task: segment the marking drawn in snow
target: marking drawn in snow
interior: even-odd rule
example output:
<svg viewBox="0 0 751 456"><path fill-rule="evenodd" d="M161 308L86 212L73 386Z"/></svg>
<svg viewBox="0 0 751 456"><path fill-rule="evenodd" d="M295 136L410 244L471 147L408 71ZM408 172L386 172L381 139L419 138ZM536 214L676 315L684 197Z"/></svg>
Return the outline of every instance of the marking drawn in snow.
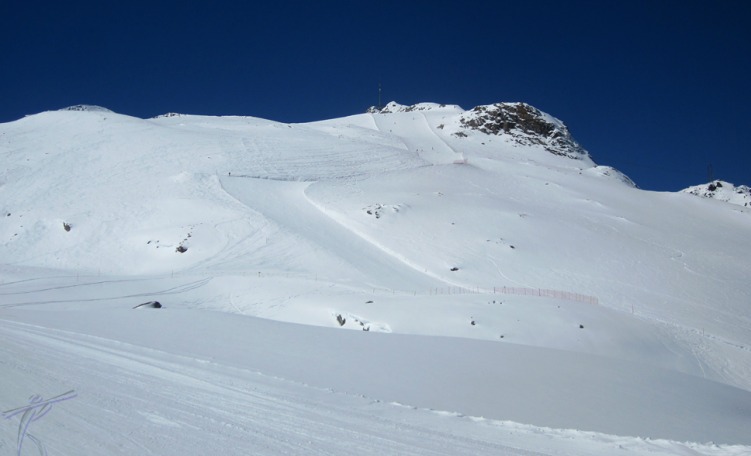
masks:
<svg viewBox="0 0 751 456"><path fill-rule="evenodd" d="M51 409L53 404L74 398L78 395L74 390L72 390L44 401L42 396L34 394L29 399L29 405L23 406L3 412L3 418L9 419L19 414L22 414L19 424L17 442L17 456L21 456L23 444L26 437L35 444L41 455L47 455L46 450L40 439L29 433L29 427L31 423L39 420L47 414Z"/></svg>

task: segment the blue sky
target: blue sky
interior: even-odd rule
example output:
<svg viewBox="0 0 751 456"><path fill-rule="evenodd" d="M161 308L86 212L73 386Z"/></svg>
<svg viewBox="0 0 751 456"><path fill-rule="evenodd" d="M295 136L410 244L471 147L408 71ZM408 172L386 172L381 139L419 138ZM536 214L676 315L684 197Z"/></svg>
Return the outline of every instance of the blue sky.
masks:
<svg viewBox="0 0 751 456"><path fill-rule="evenodd" d="M378 83L383 85L383 98L406 104L429 101L462 105L465 109L501 101L525 101L563 120L596 161L622 170L646 190L675 190L707 181L710 163L716 177L738 184L751 184L751 2L742 0L688 1L356 1L275 1L259 5L248 1L8 1L0 2L0 123L30 114L80 103L101 105L120 113L146 118L167 112L215 115L247 115L288 122L312 121L358 113L377 103Z"/></svg>

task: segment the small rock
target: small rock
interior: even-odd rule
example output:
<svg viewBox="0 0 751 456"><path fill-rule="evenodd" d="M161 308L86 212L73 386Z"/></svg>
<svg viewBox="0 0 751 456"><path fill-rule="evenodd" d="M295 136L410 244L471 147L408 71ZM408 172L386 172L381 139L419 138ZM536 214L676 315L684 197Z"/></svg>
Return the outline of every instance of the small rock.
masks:
<svg viewBox="0 0 751 456"><path fill-rule="evenodd" d="M145 307L146 308L162 308L162 305L157 301L150 301L138 305L132 308L135 308L133 309Z"/></svg>

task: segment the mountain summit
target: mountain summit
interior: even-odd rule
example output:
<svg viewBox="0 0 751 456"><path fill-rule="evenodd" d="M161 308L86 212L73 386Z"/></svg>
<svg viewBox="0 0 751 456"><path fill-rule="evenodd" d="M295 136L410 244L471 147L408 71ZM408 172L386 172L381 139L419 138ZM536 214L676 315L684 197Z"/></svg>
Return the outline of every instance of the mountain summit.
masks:
<svg viewBox="0 0 751 456"><path fill-rule="evenodd" d="M110 113L114 111L109 110L111 109L95 105L79 104L60 109L59 111L66 111L89 112L105 112Z"/></svg>
<svg viewBox="0 0 751 456"><path fill-rule="evenodd" d="M369 113L387 114L392 113L404 113L426 111L450 110L457 111L463 110L457 105L451 105L425 102L412 105L402 105L394 101L393 101L381 107L372 106L365 111Z"/></svg>
<svg viewBox="0 0 751 456"><path fill-rule="evenodd" d="M745 185L734 186L736 185L720 180L715 180L708 183L694 186L682 190L682 192L692 194L698 196L717 200L746 207L751 206L751 188Z"/></svg>
<svg viewBox="0 0 751 456"><path fill-rule="evenodd" d="M487 135L500 137L512 144L520 146L540 146L552 154L579 160L588 157L587 151L573 138L568 129L562 121L526 103L499 103L478 106L466 112L460 106L431 103L421 103L408 106L393 102L381 107L371 107L365 112L373 114L414 113L433 112L444 112L443 121L437 128L443 129L450 124L454 126L452 135L458 138L466 138L471 130Z"/></svg>

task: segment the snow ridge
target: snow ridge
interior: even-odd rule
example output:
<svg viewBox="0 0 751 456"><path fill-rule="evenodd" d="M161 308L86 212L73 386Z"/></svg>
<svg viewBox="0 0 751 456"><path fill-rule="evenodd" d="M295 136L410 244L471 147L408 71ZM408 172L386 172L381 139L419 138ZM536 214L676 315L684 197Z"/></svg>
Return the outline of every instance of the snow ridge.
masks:
<svg viewBox="0 0 751 456"><path fill-rule="evenodd" d="M694 186L682 190L682 192L706 198L713 199L741 206L747 207L751 206L751 188L745 185L736 186L728 182L720 180L715 180L708 183Z"/></svg>
<svg viewBox="0 0 751 456"><path fill-rule="evenodd" d="M167 113L155 116L151 119L171 118L172 117L180 117L184 116L184 114L172 112L169 112Z"/></svg>
<svg viewBox="0 0 751 456"><path fill-rule="evenodd" d="M366 110L367 113L378 114L403 113L425 111L439 111L443 110L450 111L454 110L463 111L461 107L457 105L451 105L426 102L414 104L415 105L402 105L394 101L393 101L382 107L372 106Z"/></svg>
<svg viewBox="0 0 751 456"><path fill-rule="evenodd" d="M111 109L95 105L79 104L60 109L58 111L66 111L87 112L106 112L110 113L114 111L109 110Z"/></svg>

